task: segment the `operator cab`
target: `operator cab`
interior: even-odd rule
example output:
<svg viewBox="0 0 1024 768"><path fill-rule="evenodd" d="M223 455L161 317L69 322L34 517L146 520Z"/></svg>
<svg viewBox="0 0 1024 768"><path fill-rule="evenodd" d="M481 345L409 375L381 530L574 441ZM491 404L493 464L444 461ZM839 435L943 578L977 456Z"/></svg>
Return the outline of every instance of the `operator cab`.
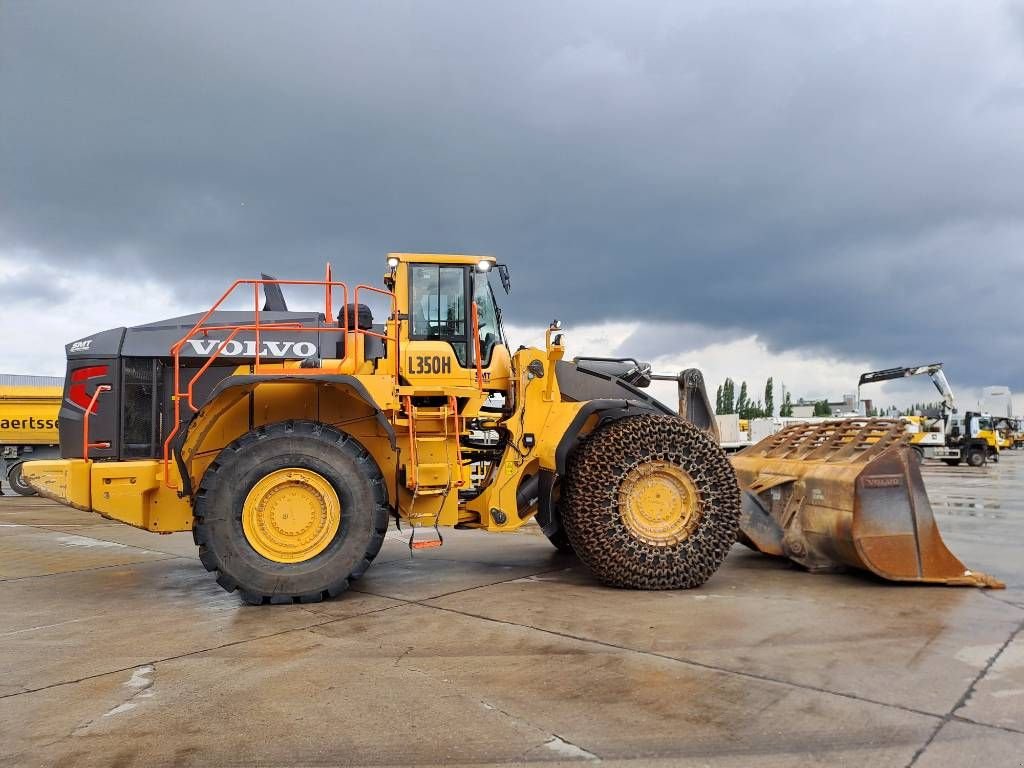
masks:
<svg viewBox="0 0 1024 768"><path fill-rule="evenodd" d="M507 269L489 257L412 254L392 254L387 258L390 271L384 282L395 290L399 307L408 307L408 322L404 323L401 343L400 376L411 386L477 386L492 392L507 391L511 373L511 359L501 320L501 313L489 277L496 272L507 293L510 285Z"/></svg>

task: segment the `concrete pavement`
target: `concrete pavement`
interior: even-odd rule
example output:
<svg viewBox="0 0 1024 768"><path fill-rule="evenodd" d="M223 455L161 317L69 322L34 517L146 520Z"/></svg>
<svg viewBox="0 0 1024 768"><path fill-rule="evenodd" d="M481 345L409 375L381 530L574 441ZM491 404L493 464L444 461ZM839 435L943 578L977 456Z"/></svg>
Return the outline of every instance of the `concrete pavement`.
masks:
<svg viewBox="0 0 1024 768"><path fill-rule="evenodd" d="M0 765L496 765L547 764L780 766L807 765L938 766L973 764L1020 766L1024 749L1024 451L980 470L926 464L925 479L946 542L965 563L1006 580L1006 591L887 585L864 575L812 575L737 547L710 583L694 591L642 593L601 588L572 557L560 555L534 530L499 537L461 530L446 535L446 546L410 557L402 536L392 533L375 565L345 597L318 605L248 607L221 590L199 564L189 535L156 536L37 499L0 498Z"/></svg>

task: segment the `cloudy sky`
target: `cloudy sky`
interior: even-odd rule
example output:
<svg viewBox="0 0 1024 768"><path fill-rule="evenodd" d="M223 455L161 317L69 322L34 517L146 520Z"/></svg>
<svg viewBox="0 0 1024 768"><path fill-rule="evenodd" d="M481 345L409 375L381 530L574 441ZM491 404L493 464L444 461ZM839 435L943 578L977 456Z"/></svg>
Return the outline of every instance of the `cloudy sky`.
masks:
<svg viewBox="0 0 1024 768"><path fill-rule="evenodd" d="M0 300L4 308L0 371L60 373L63 342L97 330L204 308L232 278L265 271L291 277L319 276L327 260L349 281L378 281L387 250L493 253L512 266L514 291L504 302L514 344L539 341L538 329L557 315L569 329L570 353L636 354L666 367L700 364L713 386L725 375L758 383L772 373L796 395L838 397L868 368L942 360L954 385L969 398L985 384L1006 384L1024 394L1024 3L999 0L682 2L261 2L87 3L8 0L0 4ZM897 401L931 395L928 381L886 387L879 398Z"/></svg>

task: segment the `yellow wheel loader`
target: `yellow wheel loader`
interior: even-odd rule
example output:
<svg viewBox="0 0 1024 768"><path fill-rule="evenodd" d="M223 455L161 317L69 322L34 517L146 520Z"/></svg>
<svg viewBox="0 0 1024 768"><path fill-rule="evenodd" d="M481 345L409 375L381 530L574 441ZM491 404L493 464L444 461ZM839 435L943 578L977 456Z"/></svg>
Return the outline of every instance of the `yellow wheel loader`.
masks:
<svg viewBox="0 0 1024 768"><path fill-rule="evenodd" d="M495 274L508 292L509 271L490 257L423 254L390 254L382 288L334 281L330 271L319 281L239 280L205 313L89 335L67 345L68 370L59 421L62 459L26 464L24 476L41 495L153 532L192 531L202 563L229 592L237 589L248 603L318 601L341 592L372 564L392 520L407 532L412 551L443 545L442 528L475 528L497 533L513 531L535 518L555 546L573 550L602 582L620 587L659 589L698 587L715 572L736 540L741 500L734 472L714 437L714 418L698 371L679 375L682 417L643 391L651 378L649 367L632 360L565 359L560 323L550 324L544 348L508 348L490 279ZM289 311L284 294L290 285L317 291L324 304L315 311ZM372 303L385 306L380 323L373 316Z"/></svg>
<svg viewBox="0 0 1024 768"><path fill-rule="evenodd" d="M390 254L383 287L346 285L327 274L317 281L238 280L204 313L96 333L67 344L67 373L59 418L61 459L26 463L22 475L41 495L153 532L192 531L202 563L224 588L255 604L318 601L341 592L371 566L392 520L407 533L410 551L442 546L445 527L511 532L534 519L555 547L576 553L603 583L632 589L696 588L717 570L740 533L741 495L736 473L718 445L716 424L699 370L661 377L635 359L564 358L563 334L557 320L547 330L544 348L508 348L490 279L495 275L508 293L509 270L489 257L425 254ZM890 472L863 479L850 449L879 439L843 431L795 449L752 447L735 459L744 493L744 542L819 569L823 564L863 566L879 560L847 554L868 541L857 521L869 500L874 520L880 507L892 506L889 529L870 528L878 546L918 535L930 517L918 474L900 486ZM946 583L967 583L962 572L941 579L926 561L937 551L934 537L895 556L902 571ZM675 379L679 392L678 412L644 391L653 379ZM315 291L323 305L312 311L289 310L284 293L301 288ZM911 450L886 437L886 462ZM816 557L800 559L800 546L814 543ZM837 449L825 463L825 443ZM856 455L874 458L879 447Z"/></svg>

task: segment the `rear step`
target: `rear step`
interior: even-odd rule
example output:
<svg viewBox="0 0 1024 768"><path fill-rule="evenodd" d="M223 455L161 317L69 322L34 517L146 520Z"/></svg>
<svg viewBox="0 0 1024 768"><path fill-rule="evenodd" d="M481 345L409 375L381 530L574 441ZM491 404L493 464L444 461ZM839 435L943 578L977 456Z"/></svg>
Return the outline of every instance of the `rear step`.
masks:
<svg viewBox="0 0 1024 768"><path fill-rule="evenodd" d="M410 551L437 548L443 546L444 540L438 528L435 525L434 532L437 538L432 538L416 540L416 527L412 527L408 544Z"/></svg>

